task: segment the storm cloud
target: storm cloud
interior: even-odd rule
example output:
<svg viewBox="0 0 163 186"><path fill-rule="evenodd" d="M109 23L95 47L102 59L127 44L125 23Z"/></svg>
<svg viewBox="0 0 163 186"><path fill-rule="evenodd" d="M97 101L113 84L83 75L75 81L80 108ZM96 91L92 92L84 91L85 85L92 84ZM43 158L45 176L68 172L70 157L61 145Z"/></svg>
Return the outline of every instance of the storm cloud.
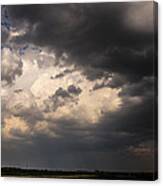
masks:
<svg viewBox="0 0 163 186"><path fill-rule="evenodd" d="M54 6L48 5L36 5L30 6L26 5L22 6L9 6L11 16L18 23L24 21L28 23L32 30L18 40L32 42L41 46L47 46L53 49L59 55L65 52L69 54L75 62L85 66L89 65L97 68L101 68L104 70L114 72L120 72L126 75L130 75L131 76L130 80L138 79L145 75L152 75L152 65L153 61L152 59L154 48L153 42L154 42L152 35L155 34L149 25L153 23L153 18L152 14L154 10L151 2L146 2L142 3L135 3L135 5L128 3L121 3L117 4L115 3L79 4L59 4ZM130 23L134 25L134 21L129 21L126 25L126 20L133 16L131 11L133 11L147 21L143 24L147 24L144 31L137 29L139 25L130 29ZM141 11L143 6L148 13ZM142 68L139 68L141 63ZM128 14L124 13L128 11Z"/></svg>
<svg viewBox="0 0 163 186"><path fill-rule="evenodd" d="M2 165L25 166L27 161L30 167L61 169L93 169L117 171L155 171L156 165L152 165L156 158L157 146L157 35L156 3L150 2L97 3L28 5L11 5L3 6L2 15L2 92Z"/></svg>

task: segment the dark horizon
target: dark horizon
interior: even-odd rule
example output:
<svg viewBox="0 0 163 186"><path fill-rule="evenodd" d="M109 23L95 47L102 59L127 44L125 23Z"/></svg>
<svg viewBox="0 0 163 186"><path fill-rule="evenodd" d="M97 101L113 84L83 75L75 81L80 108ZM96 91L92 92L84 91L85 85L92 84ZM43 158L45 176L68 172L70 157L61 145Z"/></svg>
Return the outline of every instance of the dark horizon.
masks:
<svg viewBox="0 0 163 186"><path fill-rule="evenodd" d="M17 177L24 177L30 178L28 177L37 178L50 178L69 179L97 179L108 180L106 179L113 180L127 180L125 179L132 180L136 180L153 181L157 179L158 177L158 173L156 172L115 172L103 171L95 170L91 171L83 170L55 170L41 169L43 170L35 169L27 169L2 167L1 170L1 176L4 177L10 177L8 176Z"/></svg>
<svg viewBox="0 0 163 186"><path fill-rule="evenodd" d="M75 168L73 169L57 168L52 168L40 167L36 167L28 166L30 167L26 166L28 167L24 166L12 166L9 165L5 166L1 166L1 169L7 168L11 169L15 169L30 170L43 171L41 170L54 171L59 171L72 172L70 171L74 172L73 171L89 172L93 172L97 171L102 172L119 173L139 173L140 171L141 170L127 171L113 170L109 170L105 169L107 170L97 169L79 169ZM153 173L153 171L149 170L147 171L142 171L142 173ZM158 172L156 171L155 171L156 173Z"/></svg>

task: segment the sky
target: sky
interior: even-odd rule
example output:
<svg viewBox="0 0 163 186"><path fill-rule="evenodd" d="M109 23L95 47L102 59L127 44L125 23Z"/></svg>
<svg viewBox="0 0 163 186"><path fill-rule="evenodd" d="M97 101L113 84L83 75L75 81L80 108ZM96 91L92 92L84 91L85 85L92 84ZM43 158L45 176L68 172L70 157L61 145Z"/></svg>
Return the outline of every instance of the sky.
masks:
<svg viewBox="0 0 163 186"><path fill-rule="evenodd" d="M1 63L1 101L2 109L1 114L2 128L1 132L2 136L2 166L15 166L19 167L73 170L79 169L86 170L99 170L123 172L128 171L148 172L155 171L156 166L155 162L157 154L157 50L156 42L157 34L156 18L155 14L156 6L152 1L147 2L96 3L23 5L9 5L1 7Z"/></svg>

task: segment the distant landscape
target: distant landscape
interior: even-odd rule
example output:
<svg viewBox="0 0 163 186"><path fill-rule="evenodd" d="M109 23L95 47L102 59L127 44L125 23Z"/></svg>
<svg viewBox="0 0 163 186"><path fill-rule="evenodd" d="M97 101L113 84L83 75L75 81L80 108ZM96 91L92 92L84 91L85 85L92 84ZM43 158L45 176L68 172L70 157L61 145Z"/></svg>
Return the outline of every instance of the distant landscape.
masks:
<svg viewBox="0 0 163 186"><path fill-rule="evenodd" d="M52 170L48 170L44 169L40 170L36 169L26 169L10 167L2 167L1 170L1 176L4 177L23 177L50 178L54 178L73 179L95 179L118 180L156 180L157 178L157 173L147 172L108 172L96 170L92 171L86 171L80 170L72 171Z"/></svg>

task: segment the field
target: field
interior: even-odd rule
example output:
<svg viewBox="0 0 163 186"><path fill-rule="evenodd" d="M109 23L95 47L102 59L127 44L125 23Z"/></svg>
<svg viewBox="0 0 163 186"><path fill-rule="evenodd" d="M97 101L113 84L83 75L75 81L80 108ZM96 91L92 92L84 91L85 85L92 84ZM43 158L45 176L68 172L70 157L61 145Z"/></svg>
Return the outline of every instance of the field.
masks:
<svg viewBox="0 0 163 186"><path fill-rule="evenodd" d="M142 173L132 172L107 172L95 170L96 171L83 171L79 170L75 171L70 171L54 170L56 171L48 170L44 170L28 169L16 168L4 167L2 168L1 169L1 176L4 177L23 177L50 178L55 178L74 179L96 179L115 180L156 180L157 178L157 173L141 172Z"/></svg>

